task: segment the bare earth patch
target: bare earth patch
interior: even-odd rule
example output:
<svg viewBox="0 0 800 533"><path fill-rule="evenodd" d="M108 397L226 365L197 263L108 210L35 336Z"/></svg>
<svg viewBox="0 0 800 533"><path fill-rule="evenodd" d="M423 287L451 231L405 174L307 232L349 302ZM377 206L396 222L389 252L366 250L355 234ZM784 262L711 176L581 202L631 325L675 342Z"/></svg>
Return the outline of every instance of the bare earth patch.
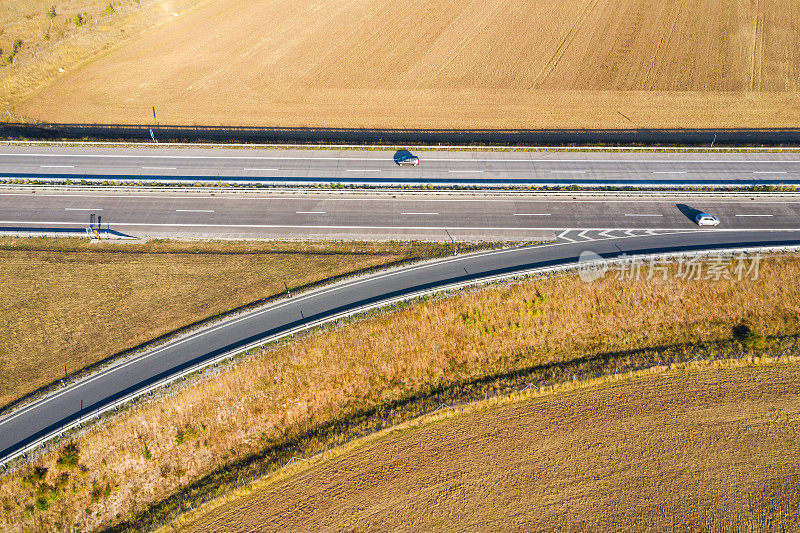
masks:
<svg viewBox="0 0 800 533"><path fill-rule="evenodd" d="M14 110L28 117L54 122L150 124L154 105L161 124L433 128L794 127L800 122L800 28L800 4L792 0L733 1L729 0L569 0L565 2L417 0L367 0L356 2L336 0L218 0L73 72L66 73L47 88L18 103Z"/></svg>
<svg viewBox="0 0 800 533"><path fill-rule="evenodd" d="M602 531L637 530L797 530L800 526L800 451L796 444L800 428L799 365L758 367L679 372L643 377L504 405L445 419L368 443L236 499L183 529L195 532L230 532L264 530L553 530Z"/></svg>

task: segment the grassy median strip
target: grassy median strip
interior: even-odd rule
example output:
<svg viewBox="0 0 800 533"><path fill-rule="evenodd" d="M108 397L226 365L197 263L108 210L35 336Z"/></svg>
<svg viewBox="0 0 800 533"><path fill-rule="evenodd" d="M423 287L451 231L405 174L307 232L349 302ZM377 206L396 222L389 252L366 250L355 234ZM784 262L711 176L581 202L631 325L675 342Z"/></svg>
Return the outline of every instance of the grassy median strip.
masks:
<svg viewBox="0 0 800 533"><path fill-rule="evenodd" d="M94 244L78 239L0 239L0 381L0 407L36 390L101 361L220 314L246 306L342 276L414 260L449 254L450 247L432 244L387 243L205 242L196 243L153 241L143 244Z"/></svg>
<svg viewBox="0 0 800 533"><path fill-rule="evenodd" d="M123 530L152 527L168 522L187 509L282 466L296 456L307 456L434 409L512 391L696 359L797 354L800 329L800 260L791 256L763 260L758 279L677 279L674 268L663 278L630 280L608 277L587 285L574 275L509 283L466 291L455 296L399 305L338 326L332 324L299 340L265 347L231 366L196 378L70 438L78 453L76 469L62 480L57 463L68 448L49 450L26 467L5 473L0 490L4 511L0 527L20 525L90 529L114 526ZM39 505L39 493L50 494L54 501Z"/></svg>

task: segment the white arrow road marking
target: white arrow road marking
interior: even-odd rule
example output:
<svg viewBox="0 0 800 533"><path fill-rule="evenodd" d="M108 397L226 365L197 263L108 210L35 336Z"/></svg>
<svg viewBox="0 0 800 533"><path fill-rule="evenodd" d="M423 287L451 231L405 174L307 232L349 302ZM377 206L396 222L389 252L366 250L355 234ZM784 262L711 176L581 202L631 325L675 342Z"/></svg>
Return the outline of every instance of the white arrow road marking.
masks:
<svg viewBox="0 0 800 533"><path fill-rule="evenodd" d="M566 234L568 234L570 230L566 230L557 236L560 240L561 239L571 242L577 242L577 241L568 237L566 237Z"/></svg>
<svg viewBox="0 0 800 533"><path fill-rule="evenodd" d="M612 237L614 236L609 233L613 230L605 230L599 234L599 236L607 238L614 238Z"/></svg>
<svg viewBox="0 0 800 533"><path fill-rule="evenodd" d="M586 233L590 230L583 230L578 234L578 238L584 239L587 240L594 240L591 238L586 236Z"/></svg>

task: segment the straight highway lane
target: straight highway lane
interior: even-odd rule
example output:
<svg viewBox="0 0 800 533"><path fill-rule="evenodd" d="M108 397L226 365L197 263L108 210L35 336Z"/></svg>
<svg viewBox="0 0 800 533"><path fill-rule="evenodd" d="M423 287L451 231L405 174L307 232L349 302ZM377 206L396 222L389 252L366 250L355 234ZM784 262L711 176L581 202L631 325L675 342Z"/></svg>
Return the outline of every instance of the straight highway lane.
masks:
<svg viewBox="0 0 800 533"><path fill-rule="evenodd" d="M341 194L324 192L221 195L194 192L138 193L134 192L94 192L0 191L0 227L86 227L91 214L99 215L111 228L133 236L234 237L265 238L315 237L319 238L482 239L533 240L567 230L696 230L691 216L697 211L705 211L720 217L722 229L800 229L800 198L741 197L708 198L675 196L659 198L629 196L601 198L582 195L557 197L523 193L505 196L461 194L427 196L423 194Z"/></svg>
<svg viewBox="0 0 800 533"><path fill-rule="evenodd" d="M0 461L38 439L129 394L225 352L260 342L290 330L354 310L449 285L542 268L575 263L583 252L589 250L609 259L626 254L644 254L716 249L732 247L800 246L800 231L751 230L723 232L715 231L676 233L605 239L589 242L565 243L483 252L415 265L342 283L305 294L235 317L149 351L60 390L0 420Z"/></svg>
<svg viewBox="0 0 800 533"><path fill-rule="evenodd" d="M122 148L43 147L0 146L0 178L130 180L163 181L223 181L283 184L334 183L389 185L407 184L518 185L639 185L643 186L700 184L711 185L800 184L800 153L713 153L535 152L423 151L418 153L421 161L419 167L399 167L394 160L395 152L383 150L357 151L316 150Z"/></svg>

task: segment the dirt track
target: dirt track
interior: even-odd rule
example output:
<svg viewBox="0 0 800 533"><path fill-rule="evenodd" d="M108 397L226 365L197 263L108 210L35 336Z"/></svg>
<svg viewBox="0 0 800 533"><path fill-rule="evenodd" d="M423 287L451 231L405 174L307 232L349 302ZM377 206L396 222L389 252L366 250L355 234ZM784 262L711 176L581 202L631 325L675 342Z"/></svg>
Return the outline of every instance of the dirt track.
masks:
<svg viewBox="0 0 800 533"><path fill-rule="evenodd" d="M765 367L696 371L653 376L510 404L441 421L368 444L229 503L204 518L192 531L335 530L523 530L565 528L569 530L715 529L732 530L797 529L800 525L800 453L796 445L800 428L800 401L796 388L800 375L799 366L773 366Z"/></svg>
<svg viewBox="0 0 800 533"><path fill-rule="evenodd" d="M151 123L154 105L160 123L219 125L460 128L661 127L790 127L800 122L800 29L791 21L800 20L800 4L791 0L730 1L578 0L559 2L377 0L349 1L279 0L267 3L251 0L219 0L208 7L181 18L59 80L15 108L20 114L54 122Z"/></svg>

